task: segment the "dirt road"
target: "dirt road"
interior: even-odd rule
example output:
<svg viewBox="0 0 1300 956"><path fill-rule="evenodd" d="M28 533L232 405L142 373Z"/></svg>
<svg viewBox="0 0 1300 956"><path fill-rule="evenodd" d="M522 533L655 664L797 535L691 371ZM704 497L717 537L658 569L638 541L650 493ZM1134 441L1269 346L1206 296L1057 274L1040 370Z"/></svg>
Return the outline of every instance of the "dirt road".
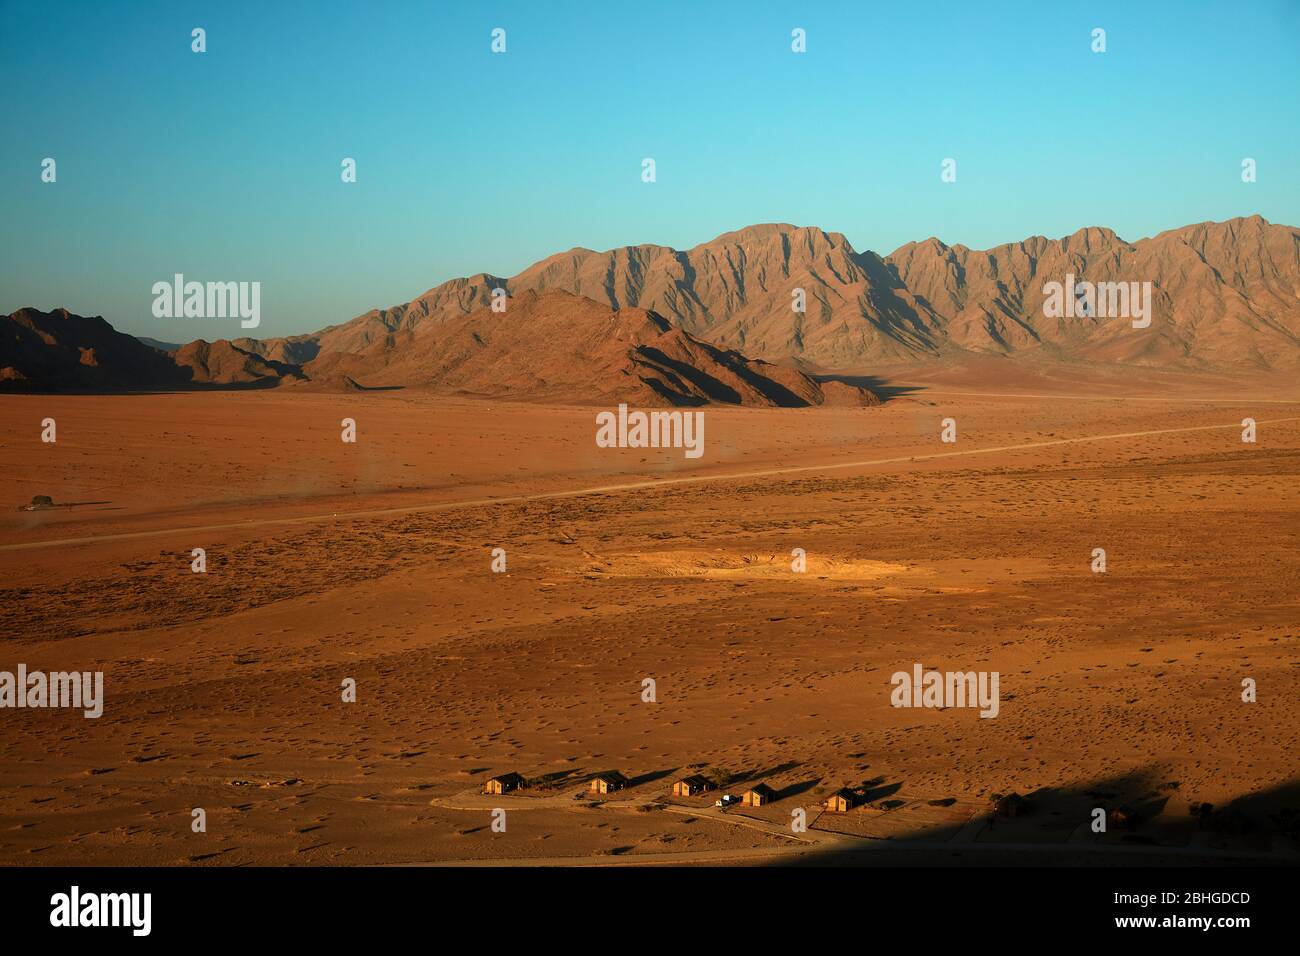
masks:
<svg viewBox="0 0 1300 956"><path fill-rule="evenodd" d="M1139 437L1240 428L1240 422L1087 436L942 452L704 475L694 475L592 486L569 490L552 491L393 508L365 509L289 517L270 518L196 526L190 526L0 545L0 552L44 549L183 534L196 534L279 525L284 526L310 524L349 519L409 515L506 504L517 504L692 484L803 474L977 455L982 455ZM1260 426L1300 421L1300 416L1256 422Z"/></svg>

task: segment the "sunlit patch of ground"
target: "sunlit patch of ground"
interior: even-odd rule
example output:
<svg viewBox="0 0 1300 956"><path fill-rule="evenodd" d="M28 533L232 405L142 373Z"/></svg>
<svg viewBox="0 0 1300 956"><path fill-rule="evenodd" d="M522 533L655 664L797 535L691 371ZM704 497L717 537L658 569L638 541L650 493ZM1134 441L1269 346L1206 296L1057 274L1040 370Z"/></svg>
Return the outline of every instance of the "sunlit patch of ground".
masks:
<svg viewBox="0 0 1300 956"><path fill-rule="evenodd" d="M802 556L803 571L795 571L798 556L778 553L737 553L719 549L681 549L672 551L619 555L588 563L581 568L582 573L624 577L784 578L794 581L824 579L868 581L905 575L924 575L932 572L919 566L881 561L809 555Z"/></svg>

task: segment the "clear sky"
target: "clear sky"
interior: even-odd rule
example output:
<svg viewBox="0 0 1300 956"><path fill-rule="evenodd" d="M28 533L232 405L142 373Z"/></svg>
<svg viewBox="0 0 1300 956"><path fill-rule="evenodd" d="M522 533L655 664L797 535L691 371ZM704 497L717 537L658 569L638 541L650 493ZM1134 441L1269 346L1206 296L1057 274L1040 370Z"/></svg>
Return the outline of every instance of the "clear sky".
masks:
<svg viewBox="0 0 1300 956"><path fill-rule="evenodd" d="M217 320L154 319L150 286L179 272L198 280L261 281L263 337L313 330L412 297L449 278L484 271L507 276L556 251L651 242L686 248L747 224L780 220L845 233L856 248L886 252L928 235L981 248L1034 235L1062 236L1086 225L1106 225L1131 240L1192 222L1259 213L1271 221L1300 226L1300 2L1293 0L802 2L469 2L222 0L216 3L0 0L0 312L30 306L104 315L119 329L171 341L237 336L241 331ZM342 158L356 158L358 182L340 182ZM190 52L193 27L207 29L207 53ZM791 53L791 29L807 30L807 53ZM1242 158L1257 160L1258 182L1241 183ZM506 29L507 53L490 52L492 28ZM40 182L43 158L57 160L57 183ZM941 161L957 159L957 182L940 182ZM657 183L641 182L642 158L656 159ZM1095 27L1106 29L1106 53L1090 50Z"/></svg>

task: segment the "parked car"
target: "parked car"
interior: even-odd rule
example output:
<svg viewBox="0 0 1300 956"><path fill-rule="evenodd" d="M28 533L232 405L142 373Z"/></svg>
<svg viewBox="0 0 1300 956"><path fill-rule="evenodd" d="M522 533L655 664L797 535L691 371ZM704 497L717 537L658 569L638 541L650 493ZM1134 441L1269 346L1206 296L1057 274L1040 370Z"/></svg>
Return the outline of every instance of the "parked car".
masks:
<svg viewBox="0 0 1300 956"><path fill-rule="evenodd" d="M726 794L715 802L715 807L727 807L740 802L740 798L734 795Z"/></svg>

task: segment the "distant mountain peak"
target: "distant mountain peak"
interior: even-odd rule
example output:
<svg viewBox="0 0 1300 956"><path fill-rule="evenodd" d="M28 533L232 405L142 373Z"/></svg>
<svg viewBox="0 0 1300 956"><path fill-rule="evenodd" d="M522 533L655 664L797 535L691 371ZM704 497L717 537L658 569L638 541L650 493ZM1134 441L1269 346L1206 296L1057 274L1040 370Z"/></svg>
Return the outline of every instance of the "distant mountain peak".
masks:
<svg viewBox="0 0 1300 956"><path fill-rule="evenodd" d="M843 234L784 222L760 223L733 230L684 251L648 243L596 252L580 247L548 257L510 278L452 280L406 305L383 311L380 322L368 314L316 337L320 350L349 352L396 328L415 329L487 306L495 283L517 296L526 289L567 291L618 309L637 307L653 310L676 326L722 347L742 349L753 357L826 369L866 369L883 362L917 361L961 351L1013 354L1039 351L1052 356L1204 367L1231 364L1291 367L1296 361L1296 296L1282 294L1297 283L1294 248L1297 231L1254 216L1220 223L1198 223L1131 244L1104 226L1087 226L1054 240L1039 235L982 251L932 238L904 245L883 259L872 251L856 252ZM1064 326L1043 316L1043 283L1071 274L1110 281L1151 281L1164 291L1167 312L1146 336L1119 336L1118 327ZM1265 247L1272 249L1263 273L1253 274L1239 259L1258 255ZM1190 243L1197 256L1219 263L1207 272L1200 261L1174 261Z"/></svg>
<svg viewBox="0 0 1300 956"><path fill-rule="evenodd" d="M722 400L771 405L866 400L798 376L797 369L860 374L885 363L918 362L967 353L1198 369L1300 369L1300 230L1254 216L1192 224L1129 243L1104 226L1087 226L1057 240L1036 236L981 251L931 238L905 244L884 258L871 251L855 252L844 235L809 226L760 222L685 250L648 244L596 252L578 247L549 257L508 278L483 272L441 283L410 302L372 311L316 333L279 339L195 342L165 352L114 330L103 318L25 308L0 319L0 387L11 389L154 387L182 385L262 386L298 381L339 388L415 384L487 394L543 396L572 402L626 395L671 403ZM1094 283L1152 283L1157 307L1149 327L1137 329L1128 320L1066 320L1047 316L1045 286L1071 276ZM497 289L507 290L505 314L490 309Z"/></svg>

